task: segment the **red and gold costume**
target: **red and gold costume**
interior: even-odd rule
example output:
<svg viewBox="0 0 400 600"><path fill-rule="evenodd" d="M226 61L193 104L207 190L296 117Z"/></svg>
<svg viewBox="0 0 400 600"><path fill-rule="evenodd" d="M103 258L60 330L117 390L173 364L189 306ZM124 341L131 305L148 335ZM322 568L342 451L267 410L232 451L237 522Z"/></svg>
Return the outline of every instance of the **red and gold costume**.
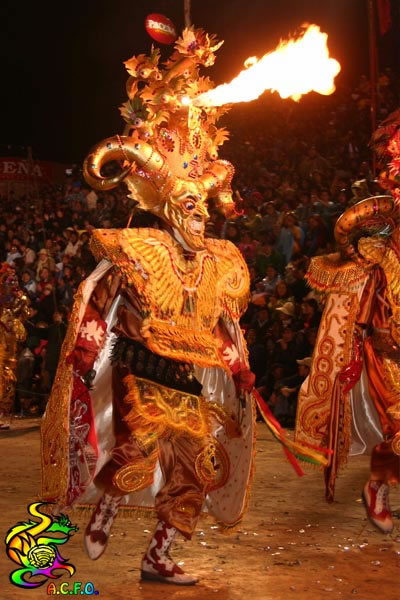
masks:
<svg viewBox="0 0 400 600"><path fill-rule="evenodd" d="M368 516L383 532L391 531L392 523L387 497L388 486L398 484L400 479L400 230L400 192L395 175L399 173L400 140L399 129L390 127L390 134L384 145L391 179L385 170L381 176L384 187L390 188L391 195L368 198L349 208L339 219L335 227L335 236L341 253L312 259L307 278L313 288L328 295L315 347L310 375L303 385L299 395L296 435L297 442L328 447L332 452L329 465L325 468L327 500L333 501L335 482L338 468L346 462L348 454L371 453L371 479L362 493ZM382 132L387 126L386 122L375 136L374 146L378 137L382 143Z"/></svg>
<svg viewBox="0 0 400 600"><path fill-rule="evenodd" d="M163 220L162 229L95 230L90 244L99 266L79 288L53 389L42 425L42 497L66 506L95 503L103 492L85 536L90 557L97 558L104 549L117 508L155 510L159 519L158 528L142 564L143 576L183 584L194 583L166 555L176 529L190 539L201 511L210 513L224 530L239 524L246 507L252 470L255 437L252 389L253 377L248 368L246 348L238 321L247 305L249 290L248 269L239 251L231 242L204 238L204 228L208 217L207 202L210 197L226 216L234 214L230 183L234 169L228 162L217 159L217 150L227 134L214 125L223 108L197 109L186 102L212 85L208 79L198 78L198 65L213 65L215 41L200 30L186 30L164 72L158 68L159 53L153 50L150 57L134 57L125 63L130 74L127 87L129 99L120 109L127 122L125 135L110 138L97 145L84 162L85 179L97 189L110 189L124 181L139 206ZM100 169L110 161L119 161L122 173L104 178Z"/></svg>

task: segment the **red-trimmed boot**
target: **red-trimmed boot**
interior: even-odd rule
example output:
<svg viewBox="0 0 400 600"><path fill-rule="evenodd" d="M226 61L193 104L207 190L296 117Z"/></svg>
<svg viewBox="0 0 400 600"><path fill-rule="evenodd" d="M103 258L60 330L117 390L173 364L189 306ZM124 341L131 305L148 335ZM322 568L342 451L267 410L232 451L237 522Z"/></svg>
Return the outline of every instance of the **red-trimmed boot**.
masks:
<svg viewBox="0 0 400 600"><path fill-rule="evenodd" d="M169 555L169 550L177 531L174 527L170 527L164 521L159 521L154 534L151 540L147 550L142 560L141 569L141 576L143 580L157 581L170 584L183 585L193 585L198 582L198 578L187 574L173 561Z"/></svg>
<svg viewBox="0 0 400 600"><path fill-rule="evenodd" d="M390 505L389 502L389 486L382 481L376 480L369 480L364 487L362 494L362 498L366 509L368 518L372 524L382 532L385 533L391 533L393 529L393 523Z"/></svg>
<svg viewBox="0 0 400 600"><path fill-rule="evenodd" d="M114 496L104 493L98 503L85 532L84 542L88 556L93 560L98 559L105 551L112 525L117 514L123 496Z"/></svg>

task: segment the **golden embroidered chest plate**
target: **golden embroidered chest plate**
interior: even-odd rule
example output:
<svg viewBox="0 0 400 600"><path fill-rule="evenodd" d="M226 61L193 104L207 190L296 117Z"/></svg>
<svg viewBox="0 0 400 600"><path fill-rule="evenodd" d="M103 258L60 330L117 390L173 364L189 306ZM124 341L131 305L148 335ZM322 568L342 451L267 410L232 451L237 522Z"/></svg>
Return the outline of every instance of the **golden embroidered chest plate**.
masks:
<svg viewBox="0 0 400 600"><path fill-rule="evenodd" d="M246 264L237 248L226 240L207 239L205 250L195 253L193 260L185 259L182 248L167 232L153 229L124 229L120 230L95 230L90 244L97 259L104 258L110 260L122 272L127 284L137 290L144 318L141 332L151 350L164 356L204 366L225 366L220 356L216 339L212 333L220 317L237 320L247 307L249 291L249 277Z"/></svg>

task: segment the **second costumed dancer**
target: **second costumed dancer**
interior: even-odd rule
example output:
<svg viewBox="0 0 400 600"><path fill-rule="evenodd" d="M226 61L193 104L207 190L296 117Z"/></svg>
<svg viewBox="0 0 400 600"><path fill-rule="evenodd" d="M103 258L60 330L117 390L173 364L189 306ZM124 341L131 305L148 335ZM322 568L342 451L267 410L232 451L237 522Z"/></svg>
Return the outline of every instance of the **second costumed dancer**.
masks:
<svg viewBox="0 0 400 600"><path fill-rule="evenodd" d="M194 584L198 578L185 573L168 554L176 532L190 539L202 510L212 515L224 530L238 525L246 508L252 472L255 438L254 427L253 382L239 320L247 305L249 290L248 269L239 251L231 242L204 238L208 198L213 197L216 206L228 217L235 213L230 184L234 170L229 162L217 159L219 145L227 138L225 132L216 128L215 121L226 109L212 108L205 111L181 103L212 86L208 79L198 77L198 65L211 66L220 44L200 30L186 29L164 71L159 68L159 51L153 49L151 55L134 57L125 63L130 76L127 83L128 100L120 109L127 123L125 135L112 137L98 144L84 162L85 179L97 190L110 190L123 181L140 208L160 218L160 228L95 230L91 246L99 266L79 288L55 381L42 426L42 497L66 507L76 504L97 504L85 534L86 549L91 559L99 559L105 548L117 510L154 510L159 520L141 564L142 578L184 585ZM111 161L119 161L124 171L114 176L102 177L101 168Z"/></svg>
<svg viewBox="0 0 400 600"><path fill-rule="evenodd" d="M332 452L325 473L327 501L333 501L337 471L346 461L348 455L371 453L370 476L361 492L368 518L382 533L391 533L394 527L389 498L390 487L400 483L400 109L387 118L374 134L371 143L384 170L380 174L381 185L388 190L387 194L364 199L346 210L336 223L335 236L340 252L330 255L313 258L307 275L310 285L315 289L326 294L327 298L314 351L311 372L300 390L297 415L296 438L300 443L323 446Z"/></svg>

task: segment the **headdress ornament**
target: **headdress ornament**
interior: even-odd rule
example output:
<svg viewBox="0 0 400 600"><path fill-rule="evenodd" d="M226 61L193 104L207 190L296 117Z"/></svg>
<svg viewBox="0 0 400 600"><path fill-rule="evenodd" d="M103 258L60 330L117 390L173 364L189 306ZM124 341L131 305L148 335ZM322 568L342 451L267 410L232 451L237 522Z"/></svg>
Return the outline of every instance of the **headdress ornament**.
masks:
<svg viewBox="0 0 400 600"><path fill-rule="evenodd" d="M400 200L400 108L392 113L381 123L372 136L370 146L374 151L377 157L378 162L378 166L382 168L379 178L380 185L385 189L389 189L392 193L394 197Z"/></svg>
<svg viewBox="0 0 400 600"><path fill-rule="evenodd" d="M109 190L124 181L140 207L161 217L177 229L181 227L177 221L184 219L184 213L180 217L175 212L197 211L199 221L208 219L206 200L214 197L216 206L228 217L235 213L230 182L235 171L228 161L218 159L218 149L228 137L228 132L223 128L217 128L216 123L219 117L227 111L227 107L194 107L191 100L214 86L209 78L199 76L199 66L212 66L215 59L215 51L223 44L202 30L191 27L184 30L181 38L175 43L175 51L162 69L159 64L160 52L152 47L150 55L135 56L124 63L129 74L127 85L128 99L119 109L126 122L124 135L111 137L96 145L84 161L84 174L87 182L97 189ZM105 177L100 173L104 164L114 160L120 161L123 171L114 176Z"/></svg>
<svg viewBox="0 0 400 600"><path fill-rule="evenodd" d="M335 226L334 233L339 249L347 256L357 260L356 243L361 236L378 236L385 237L395 231L398 237L400 218L400 108L388 116L379 126L371 137L370 146L376 154L378 165L382 170L379 175L379 182L382 188L390 191L391 195L381 195L365 198L346 210L339 218Z"/></svg>

